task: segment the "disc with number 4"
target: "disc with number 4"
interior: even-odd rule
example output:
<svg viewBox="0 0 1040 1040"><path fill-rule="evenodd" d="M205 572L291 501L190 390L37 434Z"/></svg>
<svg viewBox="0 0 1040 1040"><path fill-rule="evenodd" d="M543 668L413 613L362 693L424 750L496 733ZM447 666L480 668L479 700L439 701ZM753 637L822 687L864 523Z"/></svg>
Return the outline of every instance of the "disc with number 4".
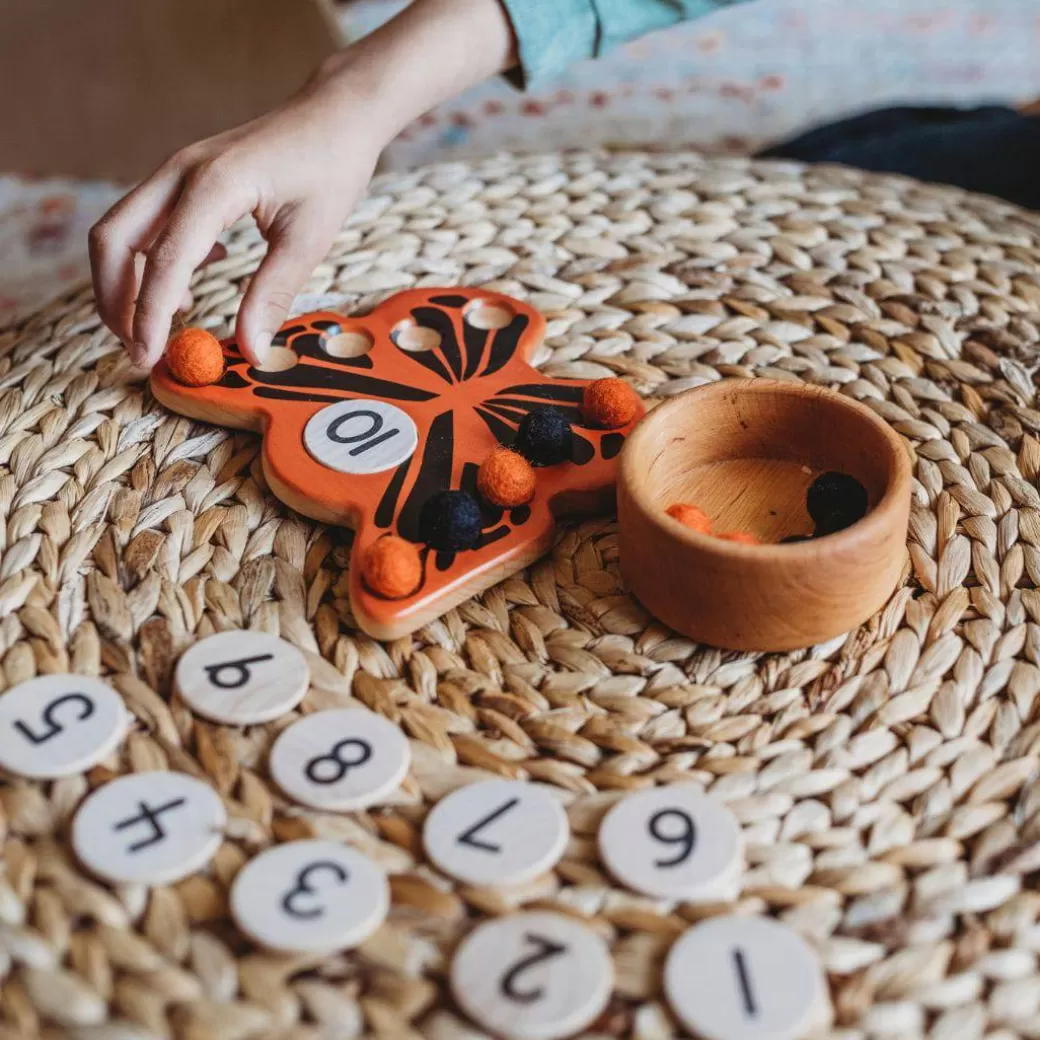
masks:
<svg viewBox="0 0 1040 1040"><path fill-rule="evenodd" d="M494 920L477 927L456 950L451 967L451 986L457 1002L474 1021L507 1040L558 1040L583 1030L599 1016L608 1003L613 984L613 963L604 940L573 919L548 912L528 912Z"/></svg>
<svg viewBox="0 0 1040 1040"><path fill-rule="evenodd" d="M270 753L269 768L273 779L285 793L303 805L325 811L354 811L373 805L394 791L406 777L410 763L410 745L398 726L374 712L358 708L325 710L308 715L289 726L277 738Z"/></svg>
<svg viewBox="0 0 1040 1040"><path fill-rule="evenodd" d="M126 732L130 717L119 695L103 681L73 674L45 675L22 683L0 696L0 766L18 775L36 779L57 778L85 771L104 759L115 749Z"/></svg>

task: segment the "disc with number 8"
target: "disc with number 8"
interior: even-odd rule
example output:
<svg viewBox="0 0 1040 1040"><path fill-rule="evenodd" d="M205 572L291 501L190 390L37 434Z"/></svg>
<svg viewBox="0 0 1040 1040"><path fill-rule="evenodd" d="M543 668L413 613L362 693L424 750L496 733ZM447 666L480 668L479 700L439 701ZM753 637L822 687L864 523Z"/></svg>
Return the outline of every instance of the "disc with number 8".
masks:
<svg viewBox="0 0 1040 1040"><path fill-rule="evenodd" d="M324 811L353 811L375 804L395 790L406 777L410 763L410 745L401 730L388 720L372 711L356 708L325 710L308 715L289 726L278 737L271 750L269 764L271 776L285 793L301 804Z"/></svg>

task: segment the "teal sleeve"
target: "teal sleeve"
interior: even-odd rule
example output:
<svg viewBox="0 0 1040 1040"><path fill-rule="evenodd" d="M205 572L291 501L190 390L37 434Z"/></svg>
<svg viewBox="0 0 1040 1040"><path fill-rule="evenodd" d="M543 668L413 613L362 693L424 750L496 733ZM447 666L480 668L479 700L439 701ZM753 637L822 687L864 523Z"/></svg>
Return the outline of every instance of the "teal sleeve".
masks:
<svg viewBox="0 0 1040 1040"><path fill-rule="evenodd" d="M647 33L708 14L740 0L501 0L512 23L518 44L519 66L509 77L519 86L526 88L540 85L576 61L600 56L615 46Z"/></svg>

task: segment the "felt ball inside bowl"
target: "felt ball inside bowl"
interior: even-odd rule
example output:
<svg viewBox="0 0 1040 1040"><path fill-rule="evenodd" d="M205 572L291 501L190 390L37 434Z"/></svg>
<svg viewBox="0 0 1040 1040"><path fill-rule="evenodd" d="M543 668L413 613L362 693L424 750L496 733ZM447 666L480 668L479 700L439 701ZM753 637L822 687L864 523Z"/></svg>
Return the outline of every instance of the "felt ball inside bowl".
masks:
<svg viewBox="0 0 1040 1040"><path fill-rule="evenodd" d="M726 380L679 394L650 412L629 437L622 452L618 481L620 564L627 585L651 613L678 631L707 644L742 650L785 650L813 645L855 628L886 602L902 574L910 499L910 460L900 437L864 404L820 386L764 380ZM813 521L807 510L807 491L818 475L835 472L848 475L864 488L867 502L864 516L844 529L811 540L791 541L791 537L813 532ZM675 502L694 502L710 517L713 531L744 531L759 543L714 537L675 522L666 511Z"/></svg>

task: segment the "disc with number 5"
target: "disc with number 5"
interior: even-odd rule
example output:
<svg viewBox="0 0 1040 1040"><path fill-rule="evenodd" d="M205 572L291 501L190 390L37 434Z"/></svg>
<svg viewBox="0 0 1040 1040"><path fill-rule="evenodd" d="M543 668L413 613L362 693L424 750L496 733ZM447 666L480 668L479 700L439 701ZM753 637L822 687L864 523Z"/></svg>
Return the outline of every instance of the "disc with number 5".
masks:
<svg viewBox="0 0 1040 1040"><path fill-rule="evenodd" d="M130 717L119 695L107 684L97 679L71 674L40 676L15 686L0 697L0 766L15 774L36 779L57 778L85 771L104 759L115 749L126 732Z"/></svg>
<svg viewBox="0 0 1040 1040"><path fill-rule="evenodd" d="M354 811L375 804L395 790L406 777L410 763L410 745L397 725L372 711L357 708L325 710L308 715L289 726L277 738L270 753L269 766L272 778L285 793L303 805L325 811Z"/></svg>

